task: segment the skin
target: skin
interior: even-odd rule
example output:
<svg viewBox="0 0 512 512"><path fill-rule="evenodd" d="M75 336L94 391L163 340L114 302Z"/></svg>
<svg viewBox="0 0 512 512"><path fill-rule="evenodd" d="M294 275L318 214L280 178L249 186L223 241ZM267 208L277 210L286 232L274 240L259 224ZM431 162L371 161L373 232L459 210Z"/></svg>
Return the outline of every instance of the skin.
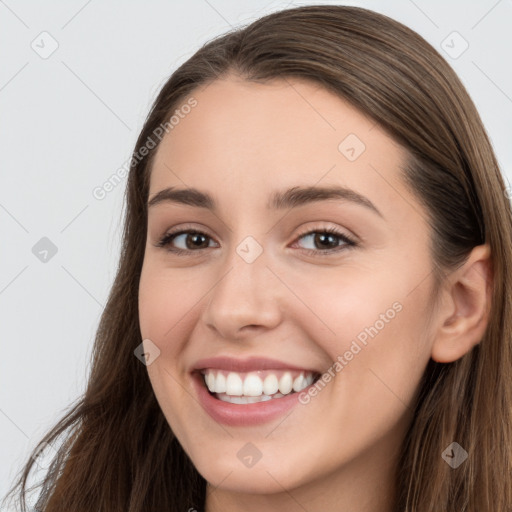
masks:
<svg viewBox="0 0 512 512"><path fill-rule="evenodd" d="M391 512L397 457L412 416L412 401L430 357L445 363L460 358L480 340L486 326L489 301L488 246L476 247L465 264L447 277L439 294L438 308L431 308L434 291L426 212L401 181L399 168L407 154L382 129L352 106L317 85L301 80L277 80L264 84L250 83L232 75L193 92L198 105L165 136L157 150L151 174L149 199L165 187L194 187L213 195L220 208L215 212L192 206L164 202L149 208L147 243L139 290L139 313L142 339L151 339L161 353L147 368L153 389L168 423L208 485L206 511L311 511L339 510ZM289 415L259 426L230 427L218 424L202 409L191 383L190 368L200 358L224 355L236 357L267 356L302 367L325 371L348 350L358 334L374 324L396 303L402 307L308 404L296 406ZM367 197L383 215L344 199L324 200L281 211L267 210L266 203L271 193L297 186L343 185ZM193 235L176 237L170 246L190 250L184 257L155 246L167 231L182 226L199 230L208 236L200 249L194 248ZM358 242L357 247L348 247L336 237L330 254L323 255L318 251L330 247L301 234L333 227ZM252 236L264 251L253 263L247 263L235 250L247 236ZM352 162L337 147L351 133L365 144L365 150ZM254 444L263 456L249 469L236 456L247 442Z"/></svg>

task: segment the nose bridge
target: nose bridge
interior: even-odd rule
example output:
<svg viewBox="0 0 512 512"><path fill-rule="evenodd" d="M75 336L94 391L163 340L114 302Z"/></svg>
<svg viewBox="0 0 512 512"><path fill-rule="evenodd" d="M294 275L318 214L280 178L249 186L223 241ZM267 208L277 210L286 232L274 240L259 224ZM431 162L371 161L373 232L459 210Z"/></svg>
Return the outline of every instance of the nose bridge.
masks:
<svg viewBox="0 0 512 512"><path fill-rule="evenodd" d="M246 326L269 328L275 327L280 320L280 307L277 288L278 281L266 265L270 265L269 255L260 242L254 237L249 235L233 246L221 267L219 278L212 290L203 318L207 325L216 329L221 336L228 338L237 337L240 330Z"/></svg>

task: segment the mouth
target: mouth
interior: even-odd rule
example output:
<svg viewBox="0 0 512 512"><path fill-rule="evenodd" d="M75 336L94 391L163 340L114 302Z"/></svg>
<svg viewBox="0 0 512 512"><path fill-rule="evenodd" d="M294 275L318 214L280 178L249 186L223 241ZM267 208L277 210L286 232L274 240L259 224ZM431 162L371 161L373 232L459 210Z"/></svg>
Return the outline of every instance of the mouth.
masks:
<svg viewBox="0 0 512 512"><path fill-rule="evenodd" d="M246 372L239 372L213 368L209 368L200 370L202 384L214 399L232 404L245 405L278 400L301 391L314 384L320 379L321 374L315 371L288 369L269 369Z"/></svg>
<svg viewBox="0 0 512 512"><path fill-rule="evenodd" d="M298 366L291 363L261 356L255 356L243 359L226 356L219 356L202 359L196 362L191 369L192 382L198 401L206 413L216 422L235 427L251 427L278 420L302 403L301 395L308 392L323 374L317 369ZM300 414L312 409L304 408Z"/></svg>

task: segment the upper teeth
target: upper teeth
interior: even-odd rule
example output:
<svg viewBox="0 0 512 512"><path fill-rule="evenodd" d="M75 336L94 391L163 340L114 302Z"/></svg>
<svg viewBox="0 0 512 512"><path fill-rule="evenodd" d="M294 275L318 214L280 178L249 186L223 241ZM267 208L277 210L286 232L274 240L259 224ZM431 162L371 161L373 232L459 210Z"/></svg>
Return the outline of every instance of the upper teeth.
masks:
<svg viewBox="0 0 512 512"><path fill-rule="evenodd" d="M247 373L229 372L225 372L221 370L209 369L203 370L205 382L210 392L215 393L225 393L231 396L244 396L257 397L263 394L269 396L279 392L284 395L291 393L300 391L313 383L314 377L313 372L301 371L280 371L276 370L256 371Z"/></svg>

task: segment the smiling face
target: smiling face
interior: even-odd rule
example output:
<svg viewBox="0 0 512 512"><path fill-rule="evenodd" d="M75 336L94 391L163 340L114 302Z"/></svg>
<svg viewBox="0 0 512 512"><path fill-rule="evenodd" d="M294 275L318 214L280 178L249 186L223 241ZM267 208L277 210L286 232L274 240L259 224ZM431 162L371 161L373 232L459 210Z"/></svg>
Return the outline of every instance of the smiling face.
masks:
<svg viewBox="0 0 512 512"><path fill-rule="evenodd" d="M198 104L164 137L155 156L150 182L147 243L139 290L140 334L161 352L147 368L156 397L169 424L201 475L221 490L245 493L277 493L314 483L338 480L341 486L365 480L368 485L382 484L382 473L393 468L411 416L410 404L431 354L432 330L428 323L432 281L427 214L401 181L399 166L404 163L405 152L370 119L339 98L315 84L298 80L255 84L230 76L193 93ZM228 392L236 395L237 379L243 380L251 369L254 394L260 394L266 379L299 378L299 392L254 404L232 404L214 397L207 390L200 369L212 374L211 386L219 385L214 376L232 374ZM325 373L324 378L307 388L309 372ZM196 189L199 194L171 194L186 189ZM229 358L219 362L203 362L214 357ZM157 246L167 233L167 246ZM254 366L239 366L253 359Z"/></svg>

